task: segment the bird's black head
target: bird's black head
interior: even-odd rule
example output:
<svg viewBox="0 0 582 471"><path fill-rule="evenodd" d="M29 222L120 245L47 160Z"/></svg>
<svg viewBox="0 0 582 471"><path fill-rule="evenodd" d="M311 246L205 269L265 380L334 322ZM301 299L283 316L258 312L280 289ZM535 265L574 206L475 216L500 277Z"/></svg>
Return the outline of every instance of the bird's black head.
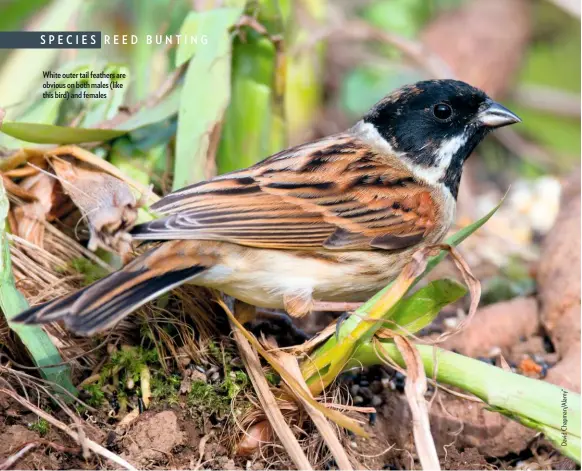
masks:
<svg viewBox="0 0 582 471"><path fill-rule="evenodd" d="M475 148L488 132L496 128L521 121L517 116L491 99L482 91L463 82L454 80L428 80L400 88L379 102L364 116L363 121L372 125L393 150L421 177L431 183L443 182L449 189L456 198L463 164Z"/></svg>

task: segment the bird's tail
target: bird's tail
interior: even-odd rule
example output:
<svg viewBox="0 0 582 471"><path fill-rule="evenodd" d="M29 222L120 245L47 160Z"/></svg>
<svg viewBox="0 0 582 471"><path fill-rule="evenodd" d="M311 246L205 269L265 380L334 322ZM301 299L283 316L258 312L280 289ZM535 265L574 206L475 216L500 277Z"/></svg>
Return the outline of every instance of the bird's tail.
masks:
<svg viewBox="0 0 582 471"><path fill-rule="evenodd" d="M135 310L149 301L193 278L207 268L200 264L165 264L166 268L160 267L158 263L152 267L151 259L162 259L155 252L160 249L153 249L133 261L120 270L72 294L31 308L19 314L13 321L29 324L45 323L62 320L70 330L80 335L90 335L107 329Z"/></svg>

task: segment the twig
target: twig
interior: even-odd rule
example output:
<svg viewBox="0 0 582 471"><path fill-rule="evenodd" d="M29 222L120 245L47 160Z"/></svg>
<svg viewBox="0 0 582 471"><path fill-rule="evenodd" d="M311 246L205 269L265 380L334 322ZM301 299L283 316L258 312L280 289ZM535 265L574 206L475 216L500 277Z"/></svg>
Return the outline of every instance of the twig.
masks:
<svg viewBox="0 0 582 471"><path fill-rule="evenodd" d="M282 348L282 350L286 350L295 355L303 354L307 354L317 346L322 343L334 334L336 330L336 325L337 321L335 321L326 327L314 337L305 342L301 344L290 347Z"/></svg>
<svg viewBox="0 0 582 471"><path fill-rule="evenodd" d="M27 453L31 450L37 447L40 443L34 442L27 444L17 452L9 457L0 464L0 470L6 470L10 468Z"/></svg>
<svg viewBox="0 0 582 471"><path fill-rule="evenodd" d="M67 434L82 446L86 446L88 449L101 456L112 461L122 467L130 471L138 471L132 465L117 455L108 450L87 437L83 437L81 434L74 431L69 427L46 412L25 399L14 392L4 388L0 388L0 393L4 393L37 415Z"/></svg>
<svg viewBox="0 0 582 471"><path fill-rule="evenodd" d="M219 298L217 302L224 310L231 322L237 327L240 332L262 357L266 359L273 369L280 375L282 379L293 391L296 396L301 396L303 400L308 402L315 408L321 411L326 417L334 422L338 425L351 431L357 435L368 438L369 434L364 429L357 421L340 413L339 411L327 408L315 401L311 396L306 394L295 378L289 374L272 353L266 350L256 338L246 330L234 315L224 301Z"/></svg>
<svg viewBox="0 0 582 471"><path fill-rule="evenodd" d="M0 463L0 470L5 470L10 468L27 453L38 446L44 445L62 453L69 453L73 454L81 451L80 447L73 448L64 446L47 440L37 440L25 443L17 447L21 449L11 456L7 458L4 462Z"/></svg>
<svg viewBox="0 0 582 471"><path fill-rule="evenodd" d="M93 127L99 129L114 129L130 119L139 111L144 108L150 108L158 104L165 96L169 94L179 81L184 71L184 65L182 65L169 74L168 76L159 88L152 95L128 108L120 107L117 115L110 119L99 122Z"/></svg>
<svg viewBox="0 0 582 471"><path fill-rule="evenodd" d="M455 248L447 244L440 244L439 247L443 250L448 251L454 263L461 273L465 283L469 289L470 297L470 305L468 314L453 330L443 333L434 341L431 343L435 344L439 343L450 337L459 333L471 322L477 310L481 295L481 285L479 280L472 273L468 265Z"/></svg>
<svg viewBox="0 0 582 471"><path fill-rule="evenodd" d="M576 118L580 118L581 113L580 106L581 98L580 94L570 92L545 86L533 85L524 85L516 87L512 94L512 98L516 100L520 104L526 107L551 113L557 115Z"/></svg>
<svg viewBox="0 0 582 471"><path fill-rule="evenodd" d="M426 403L424 396L427 388L427 381L421 357L416 349L409 340L401 336L396 336L394 339L396 345L402 355L406 365L408 374L406 379L405 390L405 394L411 410L413 421L413 431L417 452L423 469L428 470L441 470L434 442L430 429L430 425Z"/></svg>
<svg viewBox="0 0 582 471"><path fill-rule="evenodd" d="M206 444L213 434L212 430L211 432L203 436L200 441L198 446L199 450L199 458L194 470L198 470L202 464L202 461L204 457Z"/></svg>
<svg viewBox="0 0 582 471"><path fill-rule="evenodd" d="M363 21L353 20L339 26L333 33L341 33L342 37L347 37L354 40L377 41L391 45L405 54L410 60L430 74L433 78L453 78L454 74L448 65L441 59L420 42L410 40L374 27Z"/></svg>

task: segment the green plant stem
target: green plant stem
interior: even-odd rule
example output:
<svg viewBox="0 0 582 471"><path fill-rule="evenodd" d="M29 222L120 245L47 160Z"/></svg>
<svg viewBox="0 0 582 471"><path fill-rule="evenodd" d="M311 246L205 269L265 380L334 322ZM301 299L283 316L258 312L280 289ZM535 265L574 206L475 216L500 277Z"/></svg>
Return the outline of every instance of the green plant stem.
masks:
<svg viewBox="0 0 582 471"><path fill-rule="evenodd" d="M309 360L302 365L302 372L313 393L316 394L320 392L321 388L325 387L330 383L322 380L324 364L330 365L330 359L340 359L348 349L354 349L356 345L345 345L347 337L357 328L360 323L393 286L394 282L391 282L383 289L377 293L356 311L356 315L350 316L342 325L338 336L332 336L315 352ZM503 200L482 218L457 232L445 240L445 244L456 246L481 227L488 221L502 204ZM417 278L417 282L444 259L446 252L442 251L437 255L430 258L423 274ZM392 313L386 311L384 319L388 319ZM325 379L331 379L328 374Z"/></svg>
<svg viewBox="0 0 582 471"><path fill-rule="evenodd" d="M48 380L52 381L75 396L78 392L72 383L69 366L64 364L59 352L46 332L40 326L16 324L11 319L21 312L29 307L28 302L16 287L11 265L10 249L5 227L9 208L9 204L5 189L0 181L0 308L11 330L15 332L26 348L35 364L39 367L42 375ZM56 387L54 392L60 395L65 402L69 402L71 398ZM48 365L60 365L52 367Z"/></svg>
<svg viewBox="0 0 582 471"><path fill-rule="evenodd" d="M580 395L546 382L515 374L477 360L436 347L425 345L415 345L421 356L427 377L435 377L437 382L457 387L478 397L495 410L529 427L543 432L561 452L580 463ZM394 343L388 340L382 340L374 345L373 341L361 344L347 364L344 370L362 366L370 366L382 363L381 355L385 355L401 366L405 366L403 358ZM565 417L567 421L565 442L562 428ZM566 396L566 410L562 407Z"/></svg>

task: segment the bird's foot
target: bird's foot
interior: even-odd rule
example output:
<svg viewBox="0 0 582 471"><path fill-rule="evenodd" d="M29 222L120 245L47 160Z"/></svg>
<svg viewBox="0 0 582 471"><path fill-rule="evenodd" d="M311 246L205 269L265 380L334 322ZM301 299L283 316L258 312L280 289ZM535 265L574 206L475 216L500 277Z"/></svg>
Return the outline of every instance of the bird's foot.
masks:
<svg viewBox="0 0 582 471"><path fill-rule="evenodd" d="M363 305L363 303L351 302L331 302L317 301L313 301L311 307L311 311L321 311L344 312L348 312L353 311L357 309Z"/></svg>

